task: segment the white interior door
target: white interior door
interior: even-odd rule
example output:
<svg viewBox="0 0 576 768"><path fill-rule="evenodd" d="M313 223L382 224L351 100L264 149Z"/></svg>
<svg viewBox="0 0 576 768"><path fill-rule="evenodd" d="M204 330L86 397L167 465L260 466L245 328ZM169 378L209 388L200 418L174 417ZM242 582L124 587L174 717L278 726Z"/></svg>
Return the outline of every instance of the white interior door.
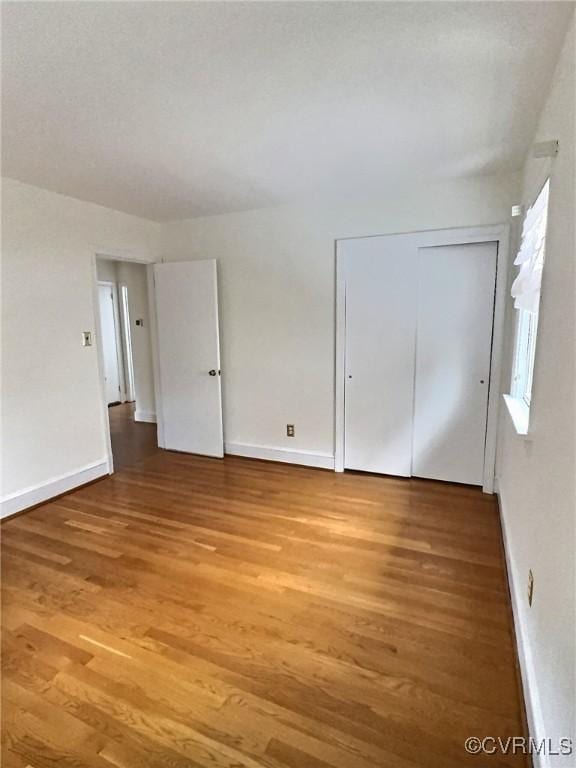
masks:
<svg viewBox="0 0 576 768"><path fill-rule="evenodd" d="M117 334L113 287L108 284L99 284L98 288L99 302L100 328L104 368L106 400L108 404L121 401L120 376L118 358Z"/></svg>
<svg viewBox="0 0 576 768"><path fill-rule="evenodd" d="M163 448L220 457L223 457L223 435L221 393L216 260L154 264L160 388L160 407L158 416L162 420Z"/></svg>
<svg viewBox="0 0 576 768"><path fill-rule="evenodd" d="M438 247L420 248L418 257L417 339L412 474L421 477L481 485L483 476L496 273L497 243L476 243Z"/></svg>
<svg viewBox="0 0 576 768"><path fill-rule="evenodd" d="M414 298L416 279L416 249L412 239L406 235L355 239L343 242L346 320L345 425L344 468L406 476L410 475L411 463L415 334L416 320Z"/></svg>

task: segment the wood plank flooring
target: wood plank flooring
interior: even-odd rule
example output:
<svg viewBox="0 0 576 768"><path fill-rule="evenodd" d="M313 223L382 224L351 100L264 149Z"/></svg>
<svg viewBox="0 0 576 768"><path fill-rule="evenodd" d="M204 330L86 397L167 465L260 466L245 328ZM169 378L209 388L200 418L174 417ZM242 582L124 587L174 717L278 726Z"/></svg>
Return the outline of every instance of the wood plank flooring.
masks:
<svg viewBox="0 0 576 768"><path fill-rule="evenodd" d="M71 766L93 768L383 768L449 768L524 765L523 758L503 755L472 757L463 750L467 736L511 736L524 734L495 499L473 489L439 483L330 472L230 457L218 460L159 451L110 477L3 524L3 768Z"/></svg>
<svg viewBox="0 0 576 768"><path fill-rule="evenodd" d="M115 471L119 470L156 453L158 449L156 423L134 422L135 404L129 402L108 408L110 431Z"/></svg>

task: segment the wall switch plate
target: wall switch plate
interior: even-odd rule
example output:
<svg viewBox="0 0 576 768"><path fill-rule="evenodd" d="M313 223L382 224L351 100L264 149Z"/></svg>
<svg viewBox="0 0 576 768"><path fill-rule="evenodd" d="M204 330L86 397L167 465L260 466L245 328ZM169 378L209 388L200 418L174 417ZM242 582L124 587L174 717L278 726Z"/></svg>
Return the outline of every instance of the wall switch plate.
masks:
<svg viewBox="0 0 576 768"><path fill-rule="evenodd" d="M136 326L142 327L144 326L144 322L143 319L137 319L135 322Z"/></svg>
<svg viewBox="0 0 576 768"><path fill-rule="evenodd" d="M531 570L529 570L528 583L528 602L530 607L532 605L534 585L534 580L533 575Z"/></svg>
<svg viewBox="0 0 576 768"><path fill-rule="evenodd" d="M286 427L286 435L289 437L294 437L295 435L295 428L293 424L287 424Z"/></svg>
<svg viewBox="0 0 576 768"><path fill-rule="evenodd" d="M85 348L86 347L92 346L92 335L90 331L83 331L82 334L82 344Z"/></svg>

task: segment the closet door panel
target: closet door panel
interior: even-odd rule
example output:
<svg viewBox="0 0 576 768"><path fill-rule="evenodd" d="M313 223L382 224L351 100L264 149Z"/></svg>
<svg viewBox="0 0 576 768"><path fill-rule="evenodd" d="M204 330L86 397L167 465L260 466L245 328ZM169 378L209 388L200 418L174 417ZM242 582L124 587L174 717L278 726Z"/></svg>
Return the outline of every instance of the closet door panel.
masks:
<svg viewBox="0 0 576 768"><path fill-rule="evenodd" d="M344 248L346 292L345 462L345 468L395 475L410 476L412 431L415 333L416 248L411 238L405 235L367 238L347 241Z"/></svg>
<svg viewBox="0 0 576 768"><path fill-rule="evenodd" d="M497 243L480 243L424 248L418 250L418 285L416 362L412 474L420 477L482 485L483 475L497 257Z"/></svg>

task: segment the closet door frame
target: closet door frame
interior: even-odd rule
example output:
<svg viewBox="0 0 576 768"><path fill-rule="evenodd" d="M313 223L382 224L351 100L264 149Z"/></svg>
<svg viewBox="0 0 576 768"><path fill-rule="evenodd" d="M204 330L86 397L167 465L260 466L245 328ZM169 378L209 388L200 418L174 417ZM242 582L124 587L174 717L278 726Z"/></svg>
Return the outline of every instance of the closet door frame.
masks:
<svg viewBox="0 0 576 768"><path fill-rule="evenodd" d="M496 284L488 400L487 423L484 459L483 483L482 488L485 493L494 493L496 452L496 438L501 384L508 271L510 228L506 224L404 233L414 242L415 253L419 248L490 242L497 242ZM335 472L343 472L345 463L345 371L346 349L346 287L343 245L344 241L364 238L344 238L336 241L336 321L335 370ZM385 237L388 235L378 235L373 237Z"/></svg>

